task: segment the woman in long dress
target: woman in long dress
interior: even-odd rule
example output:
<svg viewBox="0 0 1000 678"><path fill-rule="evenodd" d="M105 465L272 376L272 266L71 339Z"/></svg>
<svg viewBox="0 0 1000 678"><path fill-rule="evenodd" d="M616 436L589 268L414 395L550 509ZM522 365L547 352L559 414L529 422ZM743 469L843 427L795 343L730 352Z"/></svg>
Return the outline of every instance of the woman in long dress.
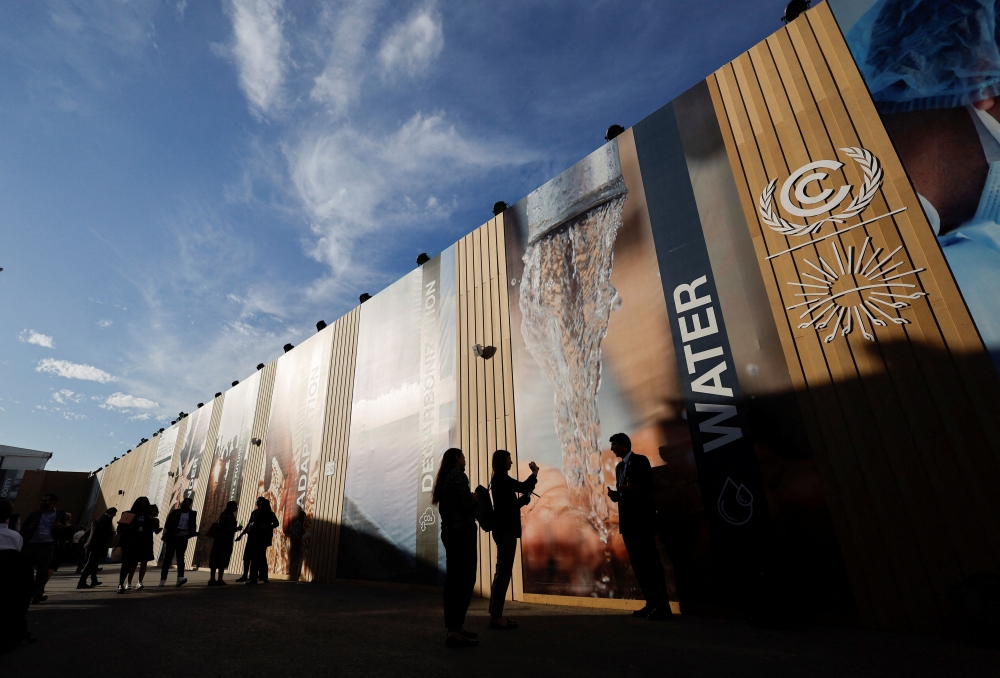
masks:
<svg viewBox="0 0 1000 678"><path fill-rule="evenodd" d="M236 516L237 502L230 500L215 524L213 542L209 562L210 573L209 586L224 585L223 574L228 567L233 549L234 537L239 528Z"/></svg>

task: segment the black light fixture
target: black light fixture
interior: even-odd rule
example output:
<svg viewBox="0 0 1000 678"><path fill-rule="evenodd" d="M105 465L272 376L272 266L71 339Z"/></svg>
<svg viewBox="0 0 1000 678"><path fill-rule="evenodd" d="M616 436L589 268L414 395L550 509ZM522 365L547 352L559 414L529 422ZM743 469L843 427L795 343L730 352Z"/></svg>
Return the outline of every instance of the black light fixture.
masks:
<svg viewBox="0 0 1000 678"><path fill-rule="evenodd" d="M321 320L316 323L316 326L317 332L320 332L327 327L327 323L323 320Z"/></svg>
<svg viewBox="0 0 1000 678"><path fill-rule="evenodd" d="M605 137L606 141L610 141L623 133L625 130L621 125L613 124L607 130Z"/></svg>
<svg viewBox="0 0 1000 678"><path fill-rule="evenodd" d="M124 491L120 489L119 491L118 489L118 495L124 495Z"/></svg>
<svg viewBox="0 0 1000 678"><path fill-rule="evenodd" d="M178 421L175 420L171 421L171 425L175 425L177 422Z"/></svg>
<svg viewBox="0 0 1000 678"><path fill-rule="evenodd" d="M154 432L153 437L157 437L159 434L158 432Z"/></svg>
<svg viewBox="0 0 1000 678"><path fill-rule="evenodd" d="M288 343L283 346L283 351L286 353L290 351L294 348L293 344L289 343Z"/></svg>
<svg viewBox="0 0 1000 678"><path fill-rule="evenodd" d="M159 434L164 432L164 428L162 428L158 429Z"/></svg>
<svg viewBox="0 0 1000 678"><path fill-rule="evenodd" d="M261 446L262 442L260 438L252 438L251 443L256 446Z"/></svg>
<svg viewBox="0 0 1000 678"><path fill-rule="evenodd" d="M216 398L223 396L221 392L217 392L215 395Z"/></svg>
<svg viewBox="0 0 1000 678"><path fill-rule="evenodd" d="M493 346L483 346L479 344L476 344L472 347L474 355L485 360L491 359L496 353L497 349Z"/></svg>
<svg viewBox="0 0 1000 678"><path fill-rule="evenodd" d="M263 369L265 366L265 364L263 363L259 363L256 368L258 371Z"/></svg>
<svg viewBox="0 0 1000 678"><path fill-rule="evenodd" d="M198 403L197 406L199 409L203 407L204 405L204 403Z"/></svg>
<svg viewBox="0 0 1000 678"><path fill-rule="evenodd" d="M126 454L130 453L132 450L133 449L128 449L126 452Z"/></svg>
<svg viewBox="0 0 1000 678"><path fill-rule="evenodd" d="M239 381L238 380L234 380L231 385L233 387L237 386L239 383Z"/></svg>
<svg viewBox="0 0 1000 678"><path fill-rule="evenodd" d="M359 297L359 302L363 304L371 298L371 295L368 293L362 293Z"/></svg>
<svg viewBox="0 0 1000 678"><path fill-rule="evenodd" d="M786 24L792 21L811 7L811 0L791 0L786 7L781 20Z"/></svg>
<svg viewBox="0 0 1000 678"><path fill-rule="evenodd" d="M510 206L504 201L498 201L494 203L492 210L495 217L503 213Z"/></svg>
<svg viewBox="0 0 1000 678"><path fill-rule="evenodd" d="M421 253L416 257L416 262L417 266L421 266L431 260L427 253Z"/></svg>
<svg viewBox="0 0 1000 678"><path fill-rule="evenodd" d="M178 416L178 420L182 419L187 417L188 415L182 411L180 411Z"/></svg>

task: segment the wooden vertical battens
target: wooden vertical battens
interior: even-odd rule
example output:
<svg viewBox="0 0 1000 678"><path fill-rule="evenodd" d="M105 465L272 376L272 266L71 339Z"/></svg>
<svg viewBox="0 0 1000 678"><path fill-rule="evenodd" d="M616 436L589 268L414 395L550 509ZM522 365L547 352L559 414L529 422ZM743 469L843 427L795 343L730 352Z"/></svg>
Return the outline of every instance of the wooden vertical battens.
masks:
<svg viewBox="0 0 1000 678"><path fill-rule="evenodd" d="M517 473L517 454L513 422L514 417L510 354L510 334L506 287L507 281L502 215L500 215L458 242L456 252L458 310L457 314L458 370L458 437L468 460L468 474L473 485L489 486L491 457L496 449L507 449L512 455ZM496 549L489 534L479 531L479 565L475 592L485 597L489 597L489 586L495 571ZM523 592L520 553L518 545L512 585L508 590L508 599L521 600ZM472 348L475 344L497 347L497 353L489 361L476 357Z"/></svg>
<svg viewBox="0 0 1000 678"><path fill-rule="evenodd" d="M328 385L327 406L321 455L316 510L312 525L311 543L309 547L309 567L312 577L317 581L331 581L336 575L340 523L343 507L343 496L350 425L360 308L356 308L332 324L334 335L331 362L331 373ZM332 464L329 475L325 468Z"/></svg>
<svg viewBox="0 0 1000 678"><path fill-rule="evenodd" d="M203 509L208 481L210 475L217 442L218 431L225 399L225 393L213 399L209 425L203 449L200 453L199 470L195 485L192 507L201 516L200 520L204 521ZM194 554L197 542L197 538L189 540L185 556L185 563L193 563ZM164 522L167 515L163 515Z"/></svg>
<svg viewBox="0 0 1000 678"><path fill-rule="evenodd" d="M928 631L940 630L947 619L947 590L964 576L995 569L1000 561L1000 504L988 488L1000 482L999 385L942 254L827 5L823 3L712 75L708 82L793 382L817 423L809 432L861 616L870 623ZM927 294L898 313L909 323L875 329L875 341L866 341L859 331L825 342L815 327L799 328L799 312L785 309L801 301L795 285L819 258L836 263L833 245L856 256L869 236L873 246L885 248L882 257L900 247L894 261L905 261L900 270L925 269L908 278ZM780 235L763 222L758 210L758 196L773 178L781 181L804 164L821 158L844 160L841 148L867 148L883 163L883 183L867 210L843 223L826 226L812 240L896 209L900 212L792 252L785 251L810 239ZM857 187L864 179L853 160L831 178Z"/></svg>

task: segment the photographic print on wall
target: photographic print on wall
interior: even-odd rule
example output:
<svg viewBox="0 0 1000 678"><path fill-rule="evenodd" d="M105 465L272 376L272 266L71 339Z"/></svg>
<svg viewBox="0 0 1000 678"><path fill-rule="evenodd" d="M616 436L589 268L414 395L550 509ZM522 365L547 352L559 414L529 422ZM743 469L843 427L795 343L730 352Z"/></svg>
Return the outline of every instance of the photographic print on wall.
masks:
<svg viewBox="0 0 1000 678"><path fill-rule="evenodd" d="M166 503L167 511L161 511L165 516L168 511L179 507L184 498L193 498L195 485L199 476L201 459L205 448L213 407L205 405L189 415L187 427L179 455L177 471L169 499Z"/></svg>
<svg viewBox="0 0 1000 678"><path fill-rule="evenodd" d="M333 328L328 328L302 342L296 349L281 356L277 361L270 416L265 441L264 474L256 492L269 500L279 522L268 556L269 571L295 579L310 577L309 547L315 511L331 363Z"/></svg>
<svg viewBox="0 0 1000 678"><path fill-rule="evenodd" d="M337 576L343 578L439 585L442 581L446 554L440 541L437 509L430 502L437 465L444 450L456 443L455 250L454 245L367 301L361 308Z"/></svg>
<svg viewBox="0 0 1000 678"><path fill-rule="evenodd" d="M242 477L250 442L260 384L259 370L226 393L207 484L205 501L198 519L206 526L216 521L228 502L240 500ZM199 536L194 558L195 566L207 563L212 544L211 538Z"/></svg>

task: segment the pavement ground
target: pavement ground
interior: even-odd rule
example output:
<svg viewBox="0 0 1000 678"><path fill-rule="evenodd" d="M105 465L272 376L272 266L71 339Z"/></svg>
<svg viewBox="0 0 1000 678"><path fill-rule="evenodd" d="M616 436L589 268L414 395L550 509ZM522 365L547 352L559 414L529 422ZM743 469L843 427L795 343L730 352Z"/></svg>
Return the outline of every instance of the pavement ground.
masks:
<svg viewBox="0 0 1000 678"><path fill-rule="evenodd" d="M206 587L207 571L189 573L189 583L179 588L173 585L157 589L158 571L150 570L145 591L116 595L118 566L107 565L101 574L104 586L77 592L72 570L57 572L47 589L49 600L29 610L29 628L38 641L0 658L0 676L85 676L153 678L347 676L747 676L948 676L1000 676L1000 651L978 648L954 640L855 628L815 627L792 631L763 630L741 621L687 616L676 621L654 622L633 618L625 612L509 602L506 612L522 626L511 632L488 630L487 600L473 599L466 628L480 632L479 648L446 649L440 594L339 584L298 584L272 580L268 585Z"/></svg>

